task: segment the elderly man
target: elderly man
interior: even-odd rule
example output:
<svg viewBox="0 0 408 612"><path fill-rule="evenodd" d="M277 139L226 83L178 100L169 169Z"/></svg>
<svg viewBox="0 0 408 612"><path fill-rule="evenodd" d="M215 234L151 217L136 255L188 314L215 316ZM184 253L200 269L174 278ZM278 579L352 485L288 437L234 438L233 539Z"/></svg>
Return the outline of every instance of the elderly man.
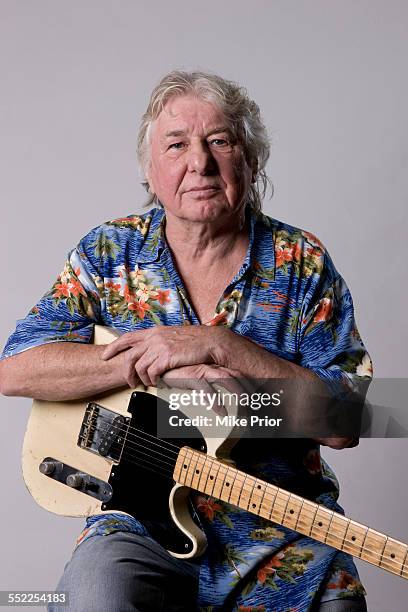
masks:
<svg viewBox="0 0 408 612"><path fill-rule="evenodd" d="M265 166L269 152L267 135L257 106L240 86L212 74L173 72L165 76L153 92L139 132L138 151L149 194L149 213L112 220L91 231L73 250L53 287L18 325L5 348L0 367L2 393L54 400L76 399L126 385L155 385L159 379L188 378L210 383L215 380L254 377L266 379L287 378L338 384L350 389L371 376L371 362L355 326L351 296L321 242L311 234L261 214L260 210L267 180ZM259 517L201 495L194 500L209 542L207 553L194 562L172 558L137 517L114 514L91 516L57 588L70 592L70 610L127 611L236 610L365 611L364 592L351 557L280 526L263 523ZM319 442L339 449L353 443L345 437L259 443L241 455L239 466L271 482L281 484L337 511L338 481L320 457ZM95 323L112 326L125 333L108 347L89 344Z"/></svg>

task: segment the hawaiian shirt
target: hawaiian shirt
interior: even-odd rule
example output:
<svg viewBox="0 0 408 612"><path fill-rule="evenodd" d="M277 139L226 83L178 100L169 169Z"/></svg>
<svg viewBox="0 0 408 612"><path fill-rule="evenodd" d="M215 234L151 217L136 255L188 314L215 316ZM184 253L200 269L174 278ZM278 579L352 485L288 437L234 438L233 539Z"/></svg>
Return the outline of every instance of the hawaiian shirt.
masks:
<svg viewBox="0 0 408 612"><path fill-rule="evenodd" d="M264 215L251 213L248 217L249 246L241 268L221 296L209 325L222 325L255 341L273 354L309 369L329 383L334 382L353 388L362 380L370 380L372 373L371 361L356 327L351 294L322 243L312 234ZM107 222L89 232L70 253L63 270L51 288L18 325L4 348L3 358L42 344L56 342L91 342L94 324L103 324L125 332L160 325L200 325L165 240L165 211L159 207L141 215L132 215ZM201 611L215 612L234 599L234 610L258 612L306 612L317 601L364 596L364 590L351 556L211 497L199 494L193 501L210 545L200 561L199 604ZM338 512L343 512L337 501L339 490L335 475L320 455L320 446L311 440L287 440L271 444L259 443L250 455L245 454L237 467L269 482L314 500ZM145 533L144 526L134 518L113 513L90 517L76 545L90 537L121 530Z"/></svg>

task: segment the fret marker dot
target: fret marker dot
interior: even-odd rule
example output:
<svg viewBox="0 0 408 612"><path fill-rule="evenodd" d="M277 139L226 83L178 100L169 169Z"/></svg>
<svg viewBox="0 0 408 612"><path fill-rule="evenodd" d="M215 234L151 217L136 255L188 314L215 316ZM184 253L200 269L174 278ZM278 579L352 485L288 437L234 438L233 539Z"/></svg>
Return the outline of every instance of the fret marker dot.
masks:
<svg viewBox="0 0 408 612"><path fill-rule="evenodd" d="M352 535L354 536L351 537L352 541L356 541L356 536Z"/></svg>
<svg viewBox="0 0 408 612"><path fill-rule="evenodd" d="M185 463L183 466L184 469L187 469L187 465Z"/></svg>
<svg viewBox="0 0 408 612"><path fill-rule="evenodd" d="M320 521L318 524L319 527L322 527L323 525L322 521L321 523Z"/></svg>
<svg viewBox="0 0 408 612"><path fill-rule="evenodd" d="M199 474L200 472L200 470L198 469L196 469L196 474Z"/></svg>
<svg viewBox="0 0 408 612"><path fill-rule="evenodd" d="M253 508L256 508L256 504L254 502L252 505Z"/></svg>
<svg viewBox="0 0 408 612"><path fill-rule="evenodd" d="M289 514L294 514L294 510L292 509L291 508L289 512L291 513Z"/></svg>
<svg viewBox="0 0 408 612"><path fill-rule="evenodd" d="M257 488L260 489L262 488L261 485L258 485Z"/></svg>
<svg viewBox="0 0 408 612"><path fill-rule="evenodd" d="M393 560L395 558L395 554L394 553L390 553L392 554L390 555Z"/></svg>
<svg viewBox="0 0 408 612"><path fill-rule="evenodd" d="M213 474L212 476L211 474L209 478L211 479L209 480L211 480L215 479L214 478Z"/></svg>

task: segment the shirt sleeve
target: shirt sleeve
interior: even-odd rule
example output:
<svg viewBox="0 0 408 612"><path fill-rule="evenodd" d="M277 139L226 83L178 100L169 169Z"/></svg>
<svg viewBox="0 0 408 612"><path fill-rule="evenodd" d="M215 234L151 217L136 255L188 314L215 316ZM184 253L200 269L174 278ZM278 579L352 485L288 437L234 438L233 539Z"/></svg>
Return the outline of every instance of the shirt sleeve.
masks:
<svg viewBox="0 0 408 612"><path fill-rule="evenodd" d="M69 254L63 270L50 289L30 311L25 318L17 321L16 329L7 342L2 355L2 359L19 353L33 347L54 342L71 342L86 343L90 342L94 325L100 319L100 297L97 285L99 278L94 272L83 250L79 246L73 250Z"/></svg>
<svg viewBox="0 0 408 612"><path fill-rule="evenodd" d="M306 293L301 311L299 341L300 365L314 371L319 377L327 382L330 390L337 396L347 393L356 392L365 396L373 372L371 360L358 331L355 320L353 302L350 292L344 280L336 270L330 257L326 251L321 274L315 275Z"/></svg>

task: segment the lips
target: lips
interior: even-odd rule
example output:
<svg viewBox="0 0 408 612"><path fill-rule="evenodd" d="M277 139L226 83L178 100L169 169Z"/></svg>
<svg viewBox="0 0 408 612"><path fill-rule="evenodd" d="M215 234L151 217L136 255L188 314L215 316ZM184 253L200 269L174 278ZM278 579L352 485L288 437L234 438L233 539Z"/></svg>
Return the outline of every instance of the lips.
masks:
<svg viewBox="0 0 408 612"><path fill-rule="evenodd" d="M196 186L185 191L190 192L197 192L210 191L219 190L219 187L215 185L207 185L203 186Z"/></svg>

